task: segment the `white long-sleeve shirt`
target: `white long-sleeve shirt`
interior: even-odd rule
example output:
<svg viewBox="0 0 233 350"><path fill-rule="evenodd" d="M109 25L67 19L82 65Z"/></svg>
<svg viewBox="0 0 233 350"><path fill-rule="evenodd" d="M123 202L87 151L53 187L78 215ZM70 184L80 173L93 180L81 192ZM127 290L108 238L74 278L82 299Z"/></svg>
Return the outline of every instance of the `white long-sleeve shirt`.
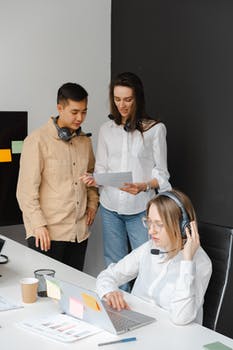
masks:
<svg viewBox="0 0 233 350"><path fill-rule="evenodd" d="M143 299L148 302L155 304L168 311L171 319L174 323L183 325L193 321L202 323L203 312L202 307L204 301L204 297L210 278L212 271L212 265L210 260L204 250L200 247L195 254L192 261L184 261L182 250L174 257L166 261L166 254L156 255L152 255L150 251L152 247L151 240L134 250L116 264L112 264L105 270L101 272L97 278L97 292L101 298L106 294L112 291L117 290L119 286L137 277L132 290L132 294Z"/></svg>
<svg viewBox="0 0 233 350"><path fill-rule="evenodd" d="M101 126L98 139L95 170L96 173L113 172L119 172L132 171L133 177L133 182L147 182L156 177L159 184L159 191L171 190L171 186L169 182L169 174L167 168L167 156L166 133L166 128L163 123L159 123L141 134L138 130L131 132L126 132L121 125L117 125L114 121L110 120ZM135 196L113 187L106 187L100 188L100 201L103 206L109 210L115 211L119 213L128 215L132 214L136 214L145 210L148 202L155 194L154 190L146 192L141 192Z"/></svg>

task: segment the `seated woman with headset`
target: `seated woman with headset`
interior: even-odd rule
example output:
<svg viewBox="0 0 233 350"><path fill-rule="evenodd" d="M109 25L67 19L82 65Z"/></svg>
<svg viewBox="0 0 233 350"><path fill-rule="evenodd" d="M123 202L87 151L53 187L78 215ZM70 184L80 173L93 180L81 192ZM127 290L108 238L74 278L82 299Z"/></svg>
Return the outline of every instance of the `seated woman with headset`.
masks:
<svg viewBox="0 0 233 350"><path fill-rule="evenodd" d="M124 295L117 287L135 278L136 280L131 293L168 311L171 319L175 324L183 325L194 321L202 324L203 309L202 309L204 297L212 272L212 265L210 259L200 245L199 237L194 209L190 200L184 193L173 189L172 191L162 192L155 196L147 205L147 217L143 219L143 223L148 229L150 240L138 248L134 250L116 264L112 264L105 270L101 272L97 278L97 290L100 297L106 299L108 305L119 310L129 307L124 299Z"/></svg>

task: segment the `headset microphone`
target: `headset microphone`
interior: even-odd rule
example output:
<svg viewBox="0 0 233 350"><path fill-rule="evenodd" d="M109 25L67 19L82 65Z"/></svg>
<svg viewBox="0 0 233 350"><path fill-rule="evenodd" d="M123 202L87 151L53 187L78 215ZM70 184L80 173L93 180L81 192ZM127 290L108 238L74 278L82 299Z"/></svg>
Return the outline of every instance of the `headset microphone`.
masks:
<svg viewBox="0 0 233 350"><path fill-rule="evenodd" d="M151 249L151 254L156 255L158 255L162 252L158 249Z"/></svg>
<svg viewBox="0 0 233 350"><path fill-rule="evenodd" d="M79 136L83 136L90 137L92 136L92 133L84 133L83 135L79 135Z"/></svg>
<svg viewBox="0 0 233 350"><path fill-rule="evenodd" d="M171 253L169 252L175 251L175 249L168 251L162 251L158 249L151 249L151 254L155 255L164 254Z"/></svg>

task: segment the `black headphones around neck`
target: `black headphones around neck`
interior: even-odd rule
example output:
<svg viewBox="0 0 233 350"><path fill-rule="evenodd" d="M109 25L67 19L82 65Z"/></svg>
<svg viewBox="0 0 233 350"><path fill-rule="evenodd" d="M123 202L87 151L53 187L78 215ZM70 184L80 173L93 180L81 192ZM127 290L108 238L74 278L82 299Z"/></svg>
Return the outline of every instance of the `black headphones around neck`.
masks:
<svg viewBox="0 0 233 350"><path fill-rule="evenodd" d="M60 128L57 123L59 116L55 117L57 118L52 118L56 128L58 132L58 137L62 140L67 142L68 141L75 136L82 136L91 137L92 135L92 133L86 133L82 131L81 127L80 127L73 133L71 133L69 129L65 127Z"/></svg>
<svg viewBox="0 0 233 350"><path fill-rule="evenodd" d="M181 211L182 217L180 221L180 227L181 235L183 239L187 238L185 230L186 227L190 228L190 220L187 212L183 204L179 198L173 193L168 191L166 191L158 194L157 197L160 196L164 196L168 197L174 201L180 209Z"/></svg>
<svg viewBox="0 0 233 350"><path fill-rule="evenodd" d="M127 120L123 128L126 132L131 132L132 130L132 128L130 120ZM111 114L109 114L108 117L109 119L115 121L115 117ZM137 121L137 126L138 126L140 125L140 121Z"/></svg>
<svg viewBox="0 0 233 350"><path fill-rule="evenodd" d="M58 132L58 136L61 140L66 141L68 141L75 136L79 136L82 130L80 126L74 133L71 133L69 129L65 127L59 127L57 123L57 121L59 117L54 118L54 117L52 118L55 126ZM77 135L74 135L75 134Z"/></svg>

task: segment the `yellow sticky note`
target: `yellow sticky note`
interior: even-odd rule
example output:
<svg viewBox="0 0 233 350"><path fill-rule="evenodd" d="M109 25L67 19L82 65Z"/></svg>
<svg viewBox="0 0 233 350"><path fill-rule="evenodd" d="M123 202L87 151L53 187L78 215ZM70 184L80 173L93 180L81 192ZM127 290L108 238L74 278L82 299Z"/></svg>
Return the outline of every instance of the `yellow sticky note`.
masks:
<svg viewBox="0 0 233 350"><path fill-rule="evenodd" d="M92 309L96 311L100 311L100 308L97 301L94 297L90 295L85 293L81 293L83 299L85 304L86 305Z"/></svg>
<svg viewBox="0 0 233 350"><path fill-rule="evenodd" d="M46 279L47 291L47 293L48 297L49 297L59 300L61 299L61 290L60 288L56 283Z"/></svg>
<svg viewBox="0 0 233 350"><path fill-rule="evenodd" d="M79 300L73 297L70 297L69 300L69 311L72 316L75 316L82 319L83 318L84 306Z"/></svg>
<svg viewBox="0 0 233 350"><path fill-rule="evenodd" d="M0 162L11 162L12 160L11 150L9 149L0 149Z"/></svg>

